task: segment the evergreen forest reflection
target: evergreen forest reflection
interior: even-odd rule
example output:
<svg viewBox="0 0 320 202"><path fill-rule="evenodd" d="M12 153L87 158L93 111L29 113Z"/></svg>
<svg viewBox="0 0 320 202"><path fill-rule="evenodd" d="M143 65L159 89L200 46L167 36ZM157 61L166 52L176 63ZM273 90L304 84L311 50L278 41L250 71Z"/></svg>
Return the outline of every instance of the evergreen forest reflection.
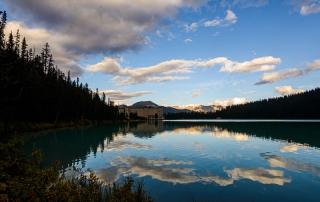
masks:
<svg viewBox="0 0 320 202"><path fill-rule="evenodd" d="M239 122L185 122L163 121L151 121L149 122L136 122L112 123L94 126L86 126L35 133L26 140L26 149L30 150L33 143L42 150L44 157L43 166L49 166L54 159L61 160L64 169L74 166L93 169L99 178L105 180L117 180L126 175L150 179L150 187L162 187L154 191L155 196L162 200L180 200L186 190L182 186L187 186L200 195L207 195L210 188L220 193L208 198L216 197L216 199L232 201L236 199L230 196L225 192L234 192L234 197L253 188L257 191L243 198L246 200L261 200L261 194L267 196L265 200L274 200L275 186L281 186L283 190L276 200L304 200L308 198L312 201L317 197L309 194L320 187L320 133L320 124L316 122ZM177 193L168 198L164 192L174 188ZM289 196L284 192L299 189L294 196Z"/></svg>

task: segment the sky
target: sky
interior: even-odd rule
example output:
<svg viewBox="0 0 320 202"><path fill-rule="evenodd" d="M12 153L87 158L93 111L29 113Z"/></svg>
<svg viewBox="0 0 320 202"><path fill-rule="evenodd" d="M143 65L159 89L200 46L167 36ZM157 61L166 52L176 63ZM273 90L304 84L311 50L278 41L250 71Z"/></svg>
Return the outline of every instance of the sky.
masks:
<svg viewBox="0 0 320 202"><path fill-rule="evenodd" d="M37 53L40 53L46 42L48 42L56 65L66 74L69 70L73 78L79 77L81 83L87 83L94 92L97 88L117 104L132 104L139 101L152 101L161 106L226 105L237 104L307 91L320 86L320 0L133 0L9 0L0 0L0 8L7 11L8 20L5 32L6 36L12 31L14 35L18 29L22 37L25 37L29 48L35 47Z"/></svg>

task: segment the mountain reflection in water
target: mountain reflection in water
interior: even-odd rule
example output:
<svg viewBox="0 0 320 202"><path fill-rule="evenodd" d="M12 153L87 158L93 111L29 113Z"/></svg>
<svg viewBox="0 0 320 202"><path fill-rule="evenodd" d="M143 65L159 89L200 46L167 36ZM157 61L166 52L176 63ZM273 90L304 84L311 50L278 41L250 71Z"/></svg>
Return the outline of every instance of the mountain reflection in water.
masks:
<svg viewBox="0 0 320 202"><path fill-rule="evenodd" d="M138 178L143 178L147 180L146 187L154 190L150 193L159 201L185 201L180 197L185 195L186 190L192 190L194 196L205 196L219 200L236 201L240 195L243 200L257 200L261 201L278 200L290 200L294 201L305 200L313 201L317 199L316 190L320 189L320 123L299 123L243 122L239 123L209 122L179 122L154 121L150 122L137 122L119 123L55 130L37 133L26 140L26 149L30 151L33 141L44 153L44 166L50 165L54 159L60 160L67 175L72 175L72 166L92 169L100 179L108 181L119 180L128 175ZM164 194L169 191L176 194Z"/></svg>

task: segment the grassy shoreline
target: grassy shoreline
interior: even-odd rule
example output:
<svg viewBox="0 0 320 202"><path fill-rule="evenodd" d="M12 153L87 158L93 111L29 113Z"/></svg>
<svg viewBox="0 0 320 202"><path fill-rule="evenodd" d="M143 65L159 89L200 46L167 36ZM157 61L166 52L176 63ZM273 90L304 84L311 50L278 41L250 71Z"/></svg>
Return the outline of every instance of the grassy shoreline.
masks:
<svg viewBox="0 0 320 202"><path fill-rule="evenodd" d="M77 122L60 122L55 124L53 123L47 123L43 122L41 123L21 122L14 122L8 125L8 131L12 133L14 132L19 133L32 132L50 129L64 128L80 126L93 125L108 123L132 122L148 121L145 119L135 119L129 120L131 119L119 120L108 120L100 121L92 120L84 119L86 120L81 120ZM0 122L0 131L3 131L4 127L4 126L3 122Z"/></svg>
<svg viewBox="0 0 320 202"><path fill-rule="evenodd" d="M45 122L40 123L22 122L15 122L8 125L8 128L9 132L14 133L12 132L20 133L31 132L45 130L50 129L63 128L79 126L92 125L94 125L104 123L116 123L113 121L108 121L110 120L100 122L92 120L84 120L82 121L75 122L71 122L55 123L57 124L51 123L43 123ZM4 125L3 123L0 123L0 131L3 131Z"/></svg>

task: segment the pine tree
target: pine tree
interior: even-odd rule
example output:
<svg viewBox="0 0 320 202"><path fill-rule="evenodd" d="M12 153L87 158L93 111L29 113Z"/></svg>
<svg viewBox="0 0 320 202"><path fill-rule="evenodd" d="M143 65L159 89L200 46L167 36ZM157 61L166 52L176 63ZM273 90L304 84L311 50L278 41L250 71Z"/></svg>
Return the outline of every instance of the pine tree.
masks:
<svg viewBox="0 0 320 202"><path fill-rule="evenodd" d="M29 60L30 62L33 58L34 57L32 48L30 48L28 58L29 56Z"/></svg>
<svg viewBox="0 0 320 202"><path fill-rule="evenodd" d="M52 54L50 54L48 60L48 69L50 73L54 73L54 62Z"/></svg>
<svg viewBox="0 0 320 202"><path fill-rule="evenodd" d="M21 58L24 59L22 60L27 59L28 54L27 47L29 45L27 45L25 37L24 36L21 46Z"/></svg>
<svg viewBox="0 0 320 202"><path fill-rule="evenodd" d="M89 89L88 84L82 85L77 77L76 81L71 81L70 70L66 78L63 72L53 65L54 61L47 42L40 56L36 54L35 48L29 50L25 37L21 42L19 29L14 37L10 32L7 40L4 39L4 30L6 22L6 13L0 11L0 17L2 16L0 23L1 46L0 51L0 87L2 94L0 101L0 122L2 122L4 128L8 128L8 124L21 121L34 122L49 122L56 123L62 121L77 121L81 118L91 119L95 119L100 121L106 118L112 119L116 119L116 107L107 106L105 102L106 97L104 93L101 94L101 99L98 89L94 93ZM107 117L107 112L112 115Z"/></svg>
<svg viewBox="0 0 320 202"><path fill-rule="evenodd" d="M4 11L0 13L1 15L2 13L2 16L0 24L0 49L3 49L4 51L5 47L5 38L4 29L6 25L7 18L6 11Z"/></svg>
<svg viewBox="0 0 320 202"><path fill-rule="evenodd" d="M19 28L16 33L15 38L14 50L19 56L20 52L20 37Z"/></svg>
<svg viewBox="0 0 320 202"><path fill-rule="evenodd" d="M70 83L71 83L70 71L68 71L67 82Z"/></svg>
<svg viewBox="0 0 320 202"><path fill-rule="evenodd" d="M13 52L14 50L14 41L12 33L12 30L10 34L9 35L9 36L6 46L6 50L9 52Z"/></svg>
<svg viewBox="0 0 320 202"><path fill-rule="evenodd" d="M104 92L102 94L102 103L105 104L106 102L106 96Z"/></svg>
<svg viewBox="0 0 320 202"><path fill-rule="evenodd" d="M50 48L48 43L46 43L44 48L42 49L41 56L42 63L44 67L44 72L47 72L49 64L50 51Z"/></svg>

